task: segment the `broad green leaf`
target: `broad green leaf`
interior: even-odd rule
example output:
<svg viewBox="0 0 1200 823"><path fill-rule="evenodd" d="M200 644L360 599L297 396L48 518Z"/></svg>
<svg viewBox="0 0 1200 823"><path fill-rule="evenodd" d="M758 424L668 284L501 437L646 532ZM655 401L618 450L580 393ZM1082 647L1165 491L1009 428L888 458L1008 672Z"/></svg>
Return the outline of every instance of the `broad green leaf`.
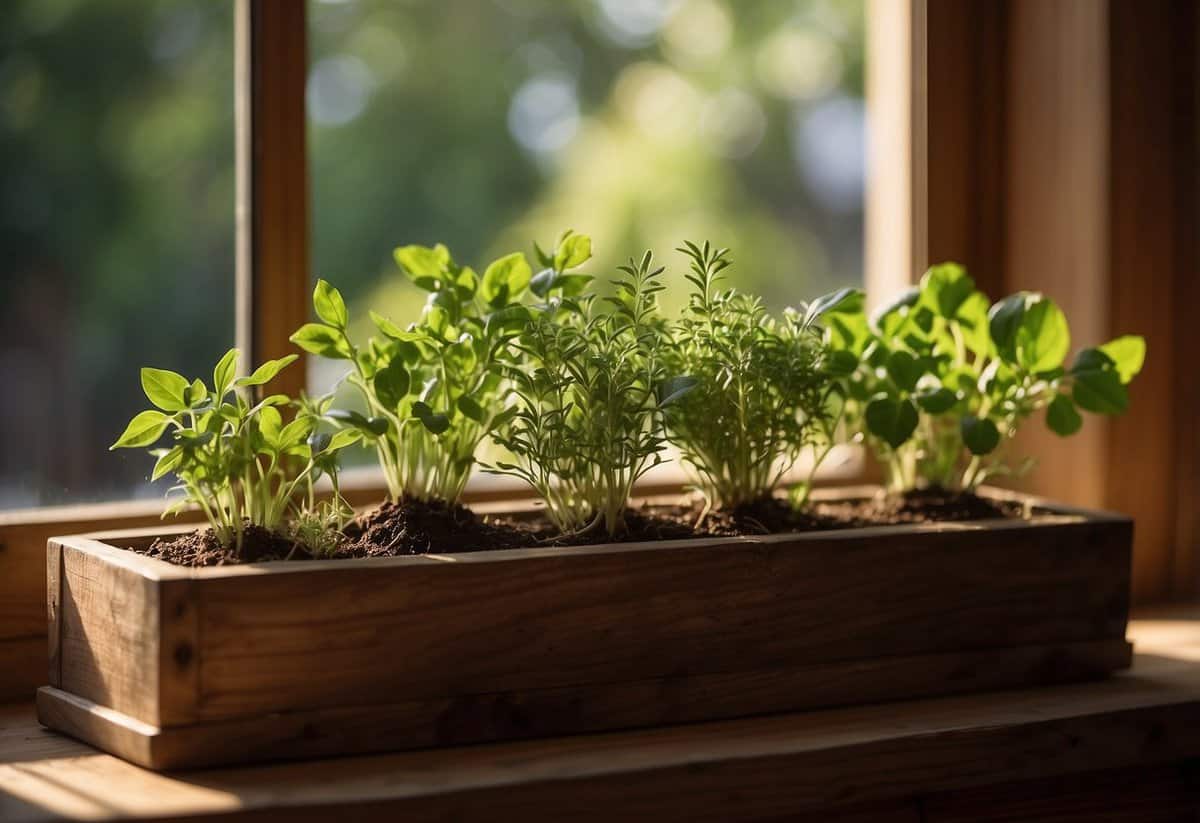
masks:
<svg viewBox="0 0 1200 823"><path fill-rule="evenodd" d="M267 445L276 450L280 449L281 443L282 416L275 406L268 406L261 409L258 415L258 423L259 431Z"/></svg>
<svg viewBox="0 0 1200 823"><path fill-rule="evenodd" d="M908 352L901 350L892 353L888 359L886 368L889 375L899 388L910 393L916 388L917 383L924 371L923 367L919 360Z"/></svg>
<svg viewBox="0 0 1200 823"><path fill-rule="evenodd" d="M1144 337L1132 335L1127 335L1115 339L1100 346L1100 350L1110 358L1117 370L1122 383L1127 384L1140 372L1144 364L1146 349Z"/></svg>
<svg viewBox="0 0 1200 823"><path fill-rule="evenodd" d="M866 408L864 417L869 431L886 442L894 449L906 442L915 430L918 423L918 411L909 400L884 397L871 401Z"/></svg>
<svg viewBox="0 0 1200 823"><path fill-rule="evenodd" d="M478 359L473 343L473 337L467 333L463 333L456 342L446 347L443 352L443 357L446 363L450 366L452 379L455 375L464 376L472 372L477 367Z"/></svg>
<svg viewBox="0 0 1200 823"><path fill-rule="evenodd" d="M987 418L980 419L972 415L965 415L961 422L961 431L964 444L972 454L979 456L989 454L1000 444L1000 433L995 423Z"/></svg>
<svg viewBox="0 0 1200 823"><path fill-rule="evenodd" d="M861 356L871 336L867 319L862 312L844 314L838 313L827 313L825 324L827 328L827 336L830 342L835 348L845 350L857 356Z"/></svg>
<svg viewBox="0 0 1200 823"><path fill-rule="evenodd" d="M373 322L380 331L389 338L404 342L430 341L429 335L422 330L404 330L385 317L371 310L370 315Z"/></svg>
<svg viewBox="0 0 1200 823"><path fill-rule="evenodd" d="M997 351L1008 363L1016 363L1017 334L1024 316L1027 294L1023 292L1005 298L992 306L988 314L990 336Z"/></svg>
<svg viewBox="0 0 1200 823"><path fill-rule="evenodd" d="M394 251L395 260L406 275L419 287L427 291L436 291L452 262L449 251L444 245L439 244L433 248L416 245L411 245L398 248Z"/></svg>
<svg viewBox="0 0 1200 823"><path fill-rule="evenodd" d="M168 450L164 450L159 456L152 471L151 478L152 482L157 480L180 465L184 452L182 447L177 445Z"/></svg>
<svg viewBox="0 0 1200 823"><path fill-rule="evenodd" d="M991 353L992 348L988 314L989 306L986 296L981 292L975 291L958 308L956 321L963 337L966 348L975 355L985 357Z"/></svg>
<svg viewBox="0 0 1200 823"><path fill-rule="evenodd" d="M1057 434L1061 436L1069 436L1077 432L1082 426L1083 420L1070 397L1061 393L1056 395L1047 407L1046 416L1046 422L1048 427Z"/></svg>
<svg viewBox="0 0 1200 823"><path fill-rule="evenodd" d="M326 450L331 452L340 450L356 443L362 442L362 432L357 429L341 429L334 433L330 441Z"/></svg>
<svg viewBox="0 0 1200 823"><path fill-rule="evenodd" d="M331 445L332 437L329 433L323 432L315 432L308 437L307 443L314 455L322 453Z"/></svg>
<svg viewBox="0 0 1200 823"><path fill-rule="evenodd" d="M188 407L185 401L185 393L189 387L189 382L181 375L172 371L145 367L141 371L141 384L148 399L159 409L170 412L179 411Z"/></svg>
<svg viewBox="0 0 1200 823"><path fill-rule="evenodd" d="M1090 412L1111 415L1121 414L1127 409L1129 400L1127 388L1121 381L1119 372L1114 368L1092 369L1073 372L1073 399L1079 407Z"/></svg>
<svg viewBox="0 0 1200 823"><path fill-rule="evenodd" d="M671 405L686 395L698 386L700 382L697 378L687 375L681 375L664 380L658 387L659 408Z"/></svg>
<svg viewBox="0 0 1200 823"><path fill-rule="evenodd" d="M283 427L278 436L279 447L284 450L304 442L313 430L314 426L312 419L300 416Z"/></svg>
<svg viewBox="0 0 1200 823"><path fill-rule="evenodd" d="M201 379L195 378L185 391L184 396L185 402L189 408L194 408L204 403L208 398L208 393L207 388Z"/></svg>
<svg viewBox="0 0 1200 823"><path fill-rule="evenodd" d="M235 377L240 351L236 348L232 348L223 356L214 368L213 376L215 397L220 400L232 384Z"/></svg>
<svg viewBox="0 0 1200 823"><path fill-rule="evenodd" d="M1079 351L1069 371L1073 374L1095 370L1116 370L1116 364L1111 357L1100 349L1094 348L1086 348Z"/></svg>
<svg viewBox="0 0 1200 823"><path fill-rule="evenodd" d="M846 287L821 296L809 303L805 310L803 324L807 326L824 315L832 313L843 314L852 314L861 312L864 304L864 292L860 289Z"/></svg>
<svg viewBox="0 0 1200 823"><path fill-rule="evenodd" d="M366 434L376 437L380 436L387 432L389 424L386 418L378 417L367 418L357 411L342 409L332 409L325 414L325 418L346 425L352 426Z"/></svg>
<svg viewBox="0 0 1200 823"><path fill-rule="evenodd" d="M553 267L561 272L581 265L592 257L592 242L590 236L578 234L569 234L561 240L555 253Z"/></svg>
<svg viewBox="0 0 1200 823"><path fill-rule="evenodd" d="M329 326L316 323L307 323L290 336L290 340L300 348L308 352L332 359L352 359L353 355L348 341L342 332Z"/></svg>
<svg viewBox="0 0 1200 823"><path fill-rule="evenodd" d="M404 396L408 394L410 386L410 375L404 367L403 361L398 358L393 358L386 368L381 369L375 374L372 385L379 401L384 407L393 412L396 410Z"/></svg>
<svg viewBox="0 0 1200 823"><path fill-rule="evenodd" d="M975 284L964 267L956 263L942 263L929 268L920 281L921 299L929 308L946 319L953 319L962 305L975 291Z"/></svg>
<svg viewBox="0 0 1200 823"><path fill-rule="evenodd" d="M944 387L920 392L914 395L914 399L921 409L931 414L941 414L951 409L957 402L957 395L951 390Z"/></svg>
<svg viewBox="0 0 1200 823"><path fill-rule="evenodd" d="M424 426L427 430L436 435L445 432L449 427L449 417L445 414L436 412L423 401L419 401L413 404L413 414Z"/></svg>
<svg viewBox="0 0 1200 823"><path fill-rule="evenodd" d="M910 309L917 304L920 297L919 289L914 288L906 291L889 303L881 307L871 316L870 325L874 329L886 339L892 338L900 330L908 316Z"/></svg>
<svg viewBox="0 0 1200 823"><path fill-rule="evenodd" d="M498 306L516 299L529 285L532 275L532 270L523 253L517 252L498 259L489 264L484 272L480 287L480 297L490 305Z"/></svg>
<svg viewBox="0 0 1200 823"><path fill-rule="evenodd" d="M110 446L110 450L118 448L133 448L149 446L159 439L167 427L169 418L161 412L156 410L147 410L140 413L133 418L119 438Z"/></svg>
<svg viewBox="0 0 1200 823"><path fill-rule="evenodd" d="M274 378L284 368L298 359L298 355L290 354L281 358L264 362L250 375L236 380L235 385L242 387L264 385Z"/></svg>
<svg viewBox="0 0 1200 823"><path fill-rule="evenodd" d="M1031 297L1027 302L1016 334L1016 346L1018 362L1028 372L1035 374L1052 370L1062 365L1070 346L1069 328L1064 314L1052 300L1039 295Z"/></svg>
<svg viewBox="0 0 1200 823"><path fill-rule="evenodd" d="M345 330L348 324L348 314L346 306L340 292L333 286L323 279L319 279L314 290L313 297L314 308L318 317L326 323L340 330Z"/></svg>
<svg viewBox="0 0 1200 823"><path fill-rule="evenodd" d="M827 355L824 364L824 372L831 377L843 377L851 374L858 368L859 360L855 354L847 350L832 350Z"/></svg>
<svg viewBox="0 0 1200 823"><path fill-rule="evenodd" d="M482 406L472 397L468 395L464 395L459 398L457 403L459 411L469 419L481 424L485 420L486 413Z"/></svg>

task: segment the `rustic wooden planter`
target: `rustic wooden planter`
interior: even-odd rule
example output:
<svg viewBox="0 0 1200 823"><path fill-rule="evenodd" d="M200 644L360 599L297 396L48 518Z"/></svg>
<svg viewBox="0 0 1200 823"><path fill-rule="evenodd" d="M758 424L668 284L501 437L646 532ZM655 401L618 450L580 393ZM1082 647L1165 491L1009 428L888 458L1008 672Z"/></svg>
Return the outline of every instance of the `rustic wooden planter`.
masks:
<svg viewBox="0 0 1200 823"><path fill-rule="evenodd" d="M143 545L165 529L51 539L48 550L51 685L38 692L41 722L146 767L171 768L387 750L635 727L1095 678L1129 665L1132 647L1126 642L1132 523L1124 517L1053 507L1037 520L869 528L834 532L501 551L437 556L262 564L196 569L178 567L117 548Z"/></svg>

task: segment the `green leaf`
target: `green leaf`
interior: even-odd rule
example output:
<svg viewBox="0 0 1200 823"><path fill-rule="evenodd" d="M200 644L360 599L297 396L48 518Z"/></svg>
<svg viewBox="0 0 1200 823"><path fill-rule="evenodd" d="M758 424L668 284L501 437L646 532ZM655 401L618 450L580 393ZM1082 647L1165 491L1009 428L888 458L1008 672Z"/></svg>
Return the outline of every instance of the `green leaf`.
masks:
<svg viewBox="0 0 1200 823"><path fill-rule="evenodd" d="M411 383L409 374L400 358L393 358L386 368L381 369L376 373L372 383L375 392L381 404L390 411L394 412L404 397L408 394Z"/></svg>
<svg viewBox="0 0 1200 823"><path fill-rule="evenodd" d="M361 442L362 438L362 432L357 429L341 429L334 433L327 447L327 451L332 452L340 450L354 444Z"/></svg>
<svg viewBox="0 0 1200 823"><path fill-rule="evenodd" d="M307 323L290 336L289 340L305 351L332 359L352 359L353 355L348 341L343 333L339 330L323 324L315 323Z"/></svg>
<svg viewBox="0 0 1200 823"><path fill-rule="evenodd" d="M141 370L141 385L147 397L157 408L171 412L186 409L185 393L189 387L189 382L181 375L172 371L146 367Z"/></svg>
<svg viewBox="0 0 1200 823"><path fill-rule="evenodd" d="M307 443L313 455L323 453L332 443L332 435L325 432L313 432L307 439Z"/></svg>
<svg viewBox="0 0 1200 823"><path fill-rule="evenodd" d="M317 316L327 324L344 331L348 324L348 314L346 306L340 292L325 280L319 279L313 292L313 303Z"/></svg>
<svg viewBox="0 0 1200 823"><path fill-rule="evenodd" d="M1070 336L1067 321L1061 309L1050 299L1037 295L1028 300L1017 331L1016 344L1018 363L1028 372L1036 374L1054 369L1062 365L1070 346Z"/></svg>
<svg viewBox="0 0 1200 823"><path fill-rule="evenodd" d="M140 413L133 418L119 438L110 446L110 450L121 448L135 448L148 446L160 439L168 424L169 418L161 412L156 410L147 410Z"/></svg>
<svg viewBox="0 0 1200 823"><path fill-rule="evenodd" d="M975 291L975 284L964 267L956 263L942 263L929 268L922 278L920 284L922 300L932 310L946 319L953 319L962 305Z"/></svg>
<svg viewBox="0 0 1200 823"><path fill-rule="evenodd" d="M914 398L921 409L931 414L940 414L950 410L956 404L958 399L956 393L945 387L941 387L928 391L923 391L916 394Z"/></svg>
<svg viewBox="0 0 1200 823"><path fill-rule="evenodd" d="M1110 415L1119 415L1127 409L1129 400L1127 388L1121 381L1119 372L1114 368L1088 369L1080 371L1073 371L1073 398L1077 406L1090 412Z"/></svg>
<svg viewBox="0 0 1200 823"><path fill-rule="evenodd" d="M889 356L886 368L888 373L891 378L901 390L909 392L914 390L924 370L920 361L908 352L901 350L894 352Z"/></svg>
<svg viewBox="0 0 1200 823"><path fill-rule="evenodd" d="M1000 433L995 423L987 418L980 419L972 415L964 415L961 424L961 430L963 441L971 453L978 456L986 455L991 452L1000 444Z"/></svg>
<svg viewBox="0 0 1200 823"><path fill-rule="evenodd" d="M671 405L692 391L700 382L696 377L685 375L680 375L662 381L658 387L659 408Z"/></svg>
<svg viewBox="0 0 1200 823"><path fill-rule="evenodd" d="M891 338L900 330L908 316L909 310L916 305L920 297L920 289L913 288L904 292L891 302L879 308L872 316L870 320L870 325L885 338Z"/></svg>
<svg viewBox="0 0 1200 823"><path fill-rule="evenodd" d="M517 252L498 259L489 264L484 272L480 288L480 297L490 305L498 307L514 300L528 287L532 276L532 270L523 253Z"/></svg>
<svg viewBox="0 0 1200 823"><path fill-rule="evenodd" d="M1111 357L1098 348L1086 348L1079 351L1069 371L1073 374L1093 370L1103 370L1116 369L1116 365Z"/></svg>
<svg viewBox="0 0 1200 823"><path fill-rule="evenodd" d="M213 376L215 396L218 402L224 395L233 382L240 353L237 348L232 348L223 356L214 368Z"/></svg>
<svg viewBox="0 0 1200 823"><path fill-rule="evenodd" d="M560 242L555 253L553 267L560 272L584 264L592 255L592 242L590 237L586 235L568 233Z"/></svg>
<svg viewBox="0 0 1200 823"><path fill-rule="evenodd" d="M906 442L916 429L918 422L918 411L909 400L884 397L871 401L866 408L864 417L869 431L886 442L894 449Z"/></svg>
<svg viewBox="0 0 1200 823"><path fill-rule="evenodd" d="M1128 384L1141 370L1144 364L1146 349L1144 337L1132 335L1127 335L1115 339L1100 346L1100 351L1107 355L1115 366L1123 384Z"/></svg>
<svg viewBox="0 0 1200 823"><path fill-rule="evenodd" d="M468 395L464 395L459 398L457 405L459 410L469 419L478 423L483 423L486 413L482 406L472 397Z"/></svg>
<svg viewBox="0 0 1200 823"><path fill-rule="evenodd" d="M805 310L803 323L806 327L826 314L850 314L861 312L864 304L864 292L860 289L846 287L821 296L809 303Z"/></svg>
<svg viewBox="0 0 1200 823"><path fill-rule="evenodd" d="M436 435L445 432L449 427L449 420L448 416L442 413L436 413L424 401L419 401L413 404L413 413L416 418L420 420L427 430Z"/></svg>
<svg viewBox="0 0 1200 823"><path fill-rule="evenodd" d="M394 250L394 258L406 276L419 287L427 291L437 291L452 261L448 250L442 243L432 248L416 245L403 246Z"/></svg>
<svg viewBox="0 0 1200 823"><path fill-rule="evenodd" d="M189 408L193 408L204 403L208 398L208 393L207 388L201 379L197 378L188 386L184 393L184 398L185 402Z"/></svg>
<svg viewBox="0 0 1200 823"><path fill-rule="evenodd" d="M276 450L280 449L281 443L282 418L278 409L273 406L265 406L258 412L258 423L259 431L267 445Z"/></svg>
<svg viewBox="0 0 1200 823"><path fill-rule="evenodd" d="M967 349L978 356L987 357L992 351L988 312L989 306L986 296L981 292L975 291L958 308L956 321L963 334L964 342Z"/></svg>
<svg viewBox="0 0 1200 823"><path fill-rule="evenodd" d="M284 368L297 360L299 355L290 354L281 358L264 362L250 375L236 380L235 385L242 387L264 385L274 378Z"/></svg>
<svg viewBox="0 0 1200 823"><path fill-rule="evenodd" d="M1027 294L1023 292L1005 298L992 306L988 314L990 335L998 353L1009 363L1016 363L1017 334L1024 316Z"/></svg>
<svg viewBox="0 0 1200 823"><path fill-rule="evenodd" d="M1056 395L1047 407L1046 416L1046 424L1052 431L1061 436L1069 436L1077 432L1082 426L1083 420L1070 397L1061 393Z"/></svg>
<svg viewBox="0 0 1200 823"><path fill-rule="evenodd" d="M163 451L159 456L156 462L151 475L151 482L156 481L166 474L179 466L182 461L184 450L182 446L177 445L169 449Z"/></svg>
<svg viewBox="0 0 1200 823"><path fill-rule="evenodd" d="M299 417L283 427L278 436L279 449L286 450L305 441L314 428L314 422L311 418Z"/></svg>
<svg viewBox="0 0 1200 823"><path fill-rule="evenodd" d="M369 434L374 437L381 436L387 432L389 425L387 418L377 417L367 418L357 411L341 409L332 409L323 416L327 419L346 425L352 426L365 434Z"/></svg>
<svg viewBox="0 0 1200 823"><path fill-rule="evenodd" d="M824 364L824 373L832 377L844 377L854 373L859 364L859 359L853 352L846 350L833 350L827 354Z"/></svg>

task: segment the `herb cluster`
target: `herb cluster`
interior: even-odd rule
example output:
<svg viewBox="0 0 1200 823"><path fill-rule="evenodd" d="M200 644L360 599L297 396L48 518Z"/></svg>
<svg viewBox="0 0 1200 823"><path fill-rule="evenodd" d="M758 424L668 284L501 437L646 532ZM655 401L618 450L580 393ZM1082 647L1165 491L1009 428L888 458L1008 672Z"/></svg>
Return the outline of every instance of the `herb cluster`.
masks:
<svg viewBox="0 0 1200 823"><path fill-rule="evenodd" d="M1022 292L990 305L961 265L933 266L915 287L868 317L861 290L843 289L775 317L755 297L722 285L731 254L708 244L684 243L692 293L678 317L666 317L657 303L666 277L649 252L630 260L602 289L581 269L591 259L591 238L568 230L548 253L534 246L538 272L520 251L493 260L479 273L456 262L446 246L404 246L394 253L401 272L429 296L418 318L402 326L371 311L377 334L361 346L351 339L349 311L338 289L321 279L312 295L316 318L291 337L304 352L349 363L344 380L358 395L362 410L334 409L333 398L262 396L262 387L297 356L264 363L249 376L236 378L237 350L225 354L214 370L212 385L159 369L143 369L142 384L154 408L137 415L113 447L153 447L169 433L170 446L154 449L153 479L174 472L188 501L204 511L221 541L239 550L247 523L285 532L316 554L331 552L351 513L338 491L337 454L353 443L374 447L392 498L455 503L462 494L485 439L504 453L484 468L521 478L545 501L548 516L564 535L622 533L635 483L675 448L711 505L731 509L770 497L806 449L813 452L809 479L792 487L792 501L804 505L816 469L836 443L864 441L878 457L893 493L927 485L970 492L990 477L1021 471L1009 452L1012 436L1035 413L1061 436L1081 427L1083 411L1115 416L1128 407L1128 385L1143 366L1145 343L1132 335L1080 351L1069 365L1070 333L1061 309L1044 295ZM333 483L332 499L317 495L314 483L323 475Z"/></svg>

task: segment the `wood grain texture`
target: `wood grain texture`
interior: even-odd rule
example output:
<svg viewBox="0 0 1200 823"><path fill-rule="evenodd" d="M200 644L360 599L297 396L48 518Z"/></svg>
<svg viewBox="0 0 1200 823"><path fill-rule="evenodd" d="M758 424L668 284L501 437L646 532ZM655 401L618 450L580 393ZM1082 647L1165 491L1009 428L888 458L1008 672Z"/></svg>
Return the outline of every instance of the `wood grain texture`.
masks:
<svg viewBox="0 0 1200 823"><path fill-rule="evenodd" d="M150 761L154 766L370 750L621 728L1093 677L1126 665L1130 523L1119 517L1073 513L1016 521L869 528L834 532L468 553L464 554L184 569L116 548L150 540L147 532L62 540L61 691L162 730Z"/></svg>
<svg viewBox="0 0 1200 823"><path fill-rule="evenodd" d="M1104 681L1052 688L948 698L630 732L240 769L211 770L164 775L144 770L38 727L28 707L0 708L0 818L7 820L118 819L289 821L344 819L359 821L636 820L748 821L833 818L828 808L902 815L905 800L917 799L925 809L953 810L947 792L1010 783L1016 798L1034 796L1022 783L1078 775L1109 769L1148 768L1200 756L1200 617L1194 610L1164 612L1131 625L1131 638L1154 654L1138 656L1131 670Z"/></svg>
<svg viewBox="0 0 1200 823"><path fill-rule="evenodd" d="M465 744L666 725L786 711L801 706L807 709L1019 687L1099 678L1129 665L1132 647L1122 641L903 657L711 675L504 692L463 694L443 699L282 712L162 728L148 725L55 688L42 688L38 694L39 714L47 724L147 768L173 769Z"/></svg>

